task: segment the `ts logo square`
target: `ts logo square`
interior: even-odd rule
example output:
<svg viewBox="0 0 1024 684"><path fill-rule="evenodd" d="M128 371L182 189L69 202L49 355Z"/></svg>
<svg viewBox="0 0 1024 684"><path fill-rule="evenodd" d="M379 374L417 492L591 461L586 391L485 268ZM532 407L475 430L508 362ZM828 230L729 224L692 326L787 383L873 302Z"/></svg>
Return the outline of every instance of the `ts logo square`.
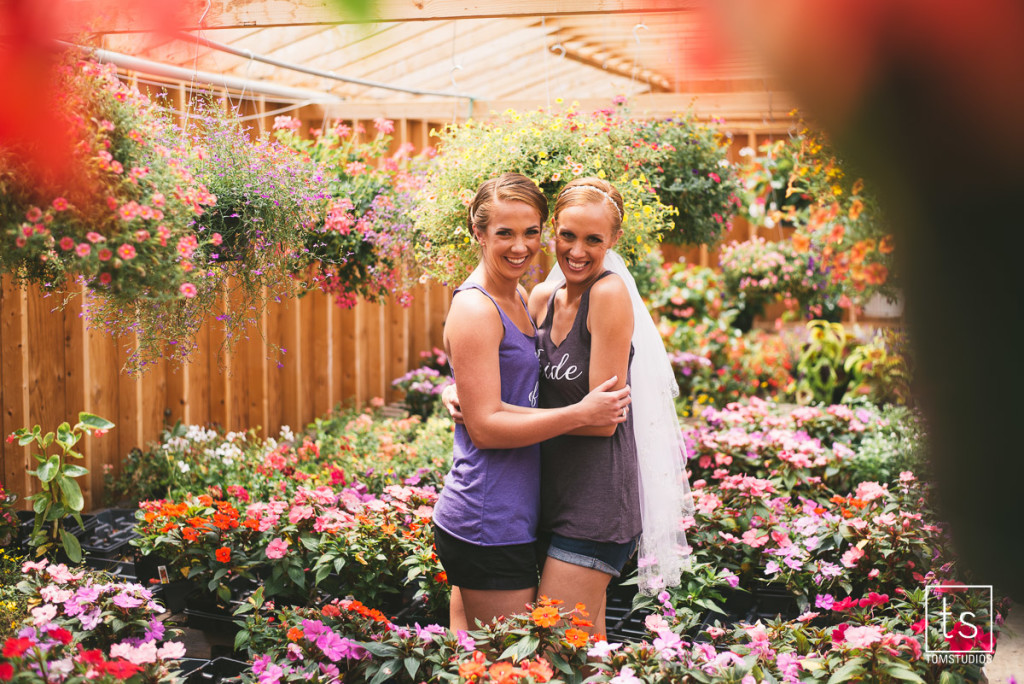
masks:
<svg viewBox="0 0 1024 684"><path fill-rule="evenodd" d="M972 585L950 584L946 585L929 585L925 587L924 601L925 613L925 653L929 655L929 660L936 660L961 662L966 658L980 658L979 662L990 660L995 648L992 632L993 600L993 587L989 585Z"/></svg>

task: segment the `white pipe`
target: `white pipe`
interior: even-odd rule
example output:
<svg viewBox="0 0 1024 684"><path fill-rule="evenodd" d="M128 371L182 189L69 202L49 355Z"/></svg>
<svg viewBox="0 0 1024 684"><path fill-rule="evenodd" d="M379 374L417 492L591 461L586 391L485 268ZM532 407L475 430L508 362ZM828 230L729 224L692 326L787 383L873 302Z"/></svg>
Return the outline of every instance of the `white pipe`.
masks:
<svg viewBox="0 0 1024 684"><path fill-rule="evenodd" d="M308 101L318 104L339 104L345 102L343 98L317 91L291 87L208 72L194 71L141 58L101 49L96 49L64 43L64 45L77 48L91 53L99 61L112 63L122 68L180 81L190 82L194 81L223 87L229 89L291 100Z"/></svg>

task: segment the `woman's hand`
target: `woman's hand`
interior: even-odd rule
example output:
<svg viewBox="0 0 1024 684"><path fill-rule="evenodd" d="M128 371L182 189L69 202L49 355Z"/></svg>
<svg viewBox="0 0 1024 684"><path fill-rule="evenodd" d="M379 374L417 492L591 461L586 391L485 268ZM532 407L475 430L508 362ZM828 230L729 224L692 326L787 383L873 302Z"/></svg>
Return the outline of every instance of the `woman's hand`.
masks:
<svg viewBox="0 0 1024 684"><path fill-rule="evenodd" d="M611 390L618 382L617 376L612 376L611 378L601 383L592 390L577 404L585 413L589 425L596 427L615 425L624 422L627 418L631 401L629 385L617 390Z"/></svg>
<svg viewBox="0 0 1024 684"><path fill-rule="evenodd" d="M443 404L456 424L464 424L464 420L459 401L456 386L454 383L447 386L442 392L441 397Z"/></svg>

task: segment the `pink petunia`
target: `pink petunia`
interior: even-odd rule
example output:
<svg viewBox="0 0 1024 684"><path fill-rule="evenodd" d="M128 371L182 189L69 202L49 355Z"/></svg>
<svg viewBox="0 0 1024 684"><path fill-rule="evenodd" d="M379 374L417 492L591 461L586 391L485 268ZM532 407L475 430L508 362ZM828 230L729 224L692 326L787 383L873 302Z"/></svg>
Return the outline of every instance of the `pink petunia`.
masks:
<svg viewBox="0 0 1024 684"><path fill-rule="evenodd" d="M83 258L87 256L91 253L91 245L83 242L77 245L75 251L78 256Z"/></svg>
<svg viewBox="0 0 1024 684"><path fill-rule="evenodd" d="M102 235L94 231L90 231L86 235L87 240L94 244L105 240L106 238Z"/></svg>
<svg viewBox="0 0 1024 684"><path fill-rule="evenodd" d="M179 290L182 295L187 298L194 298L197 294L198 291L195 285L191 283L184 283L180 286Z"/></svg>
<svg viewBox="0 0 1024 684"><path fill-rule="evenodd" d="M62 211L66 210L69 206L68 202L65 198L61 197L57 197L52 201L52 205L54 209L58 211Z"/></svg>
<svg viewBox="0 0 1024 684"><path fill-rule="evenodd" d="M125 260L130 260L136 257L137 253L135 248L133 245L125 243L119 246L117 250L118 256Z"/></svg>

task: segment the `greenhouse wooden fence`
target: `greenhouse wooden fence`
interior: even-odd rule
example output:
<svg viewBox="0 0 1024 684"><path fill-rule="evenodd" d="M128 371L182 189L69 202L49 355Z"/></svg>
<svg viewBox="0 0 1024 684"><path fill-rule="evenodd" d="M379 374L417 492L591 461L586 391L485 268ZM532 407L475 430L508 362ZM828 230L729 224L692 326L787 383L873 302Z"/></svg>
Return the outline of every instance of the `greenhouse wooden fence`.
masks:
<svg viewBox="0 0 1024 684"><path fill-rule="evenodd" d="M234 431L262 426L264 435L276 436L284 424L296 429L340 403L362 405L376 396L391 401L401 396L391 386L391 380L420 365L419 352L441 344L443 322L450 296L448 289L436 284L416 285L412 304L406 309L394 302L379 305L362 302L352 309L341 309L320 292L270 305L261 320L262 336L251 328L229 355L222 349L223 327L213 320L200 330L199 348L189 364L179 365L162 362L139 376L119 372L134 340L113 338L88 329L80 315L80 298L75 298L61 311L56 296L46 297L36 288L20 289L5 275L0 293L0 428L5 436L23 426L41 425L44 431L54 429L61 421L75 422L79 411L88 411L113 421L117 427L101 438L86 437L83 444L84 464L91 472L81 480L88 508L101 506L104 472L116 472L125 453L157 439L164 426L176 423L215 424ZM37 465L29 450L5 441L0 445L3 487L22 496L36 491L34 477L27 472ZM275 346L286 351L277 356Z"/></svg>

